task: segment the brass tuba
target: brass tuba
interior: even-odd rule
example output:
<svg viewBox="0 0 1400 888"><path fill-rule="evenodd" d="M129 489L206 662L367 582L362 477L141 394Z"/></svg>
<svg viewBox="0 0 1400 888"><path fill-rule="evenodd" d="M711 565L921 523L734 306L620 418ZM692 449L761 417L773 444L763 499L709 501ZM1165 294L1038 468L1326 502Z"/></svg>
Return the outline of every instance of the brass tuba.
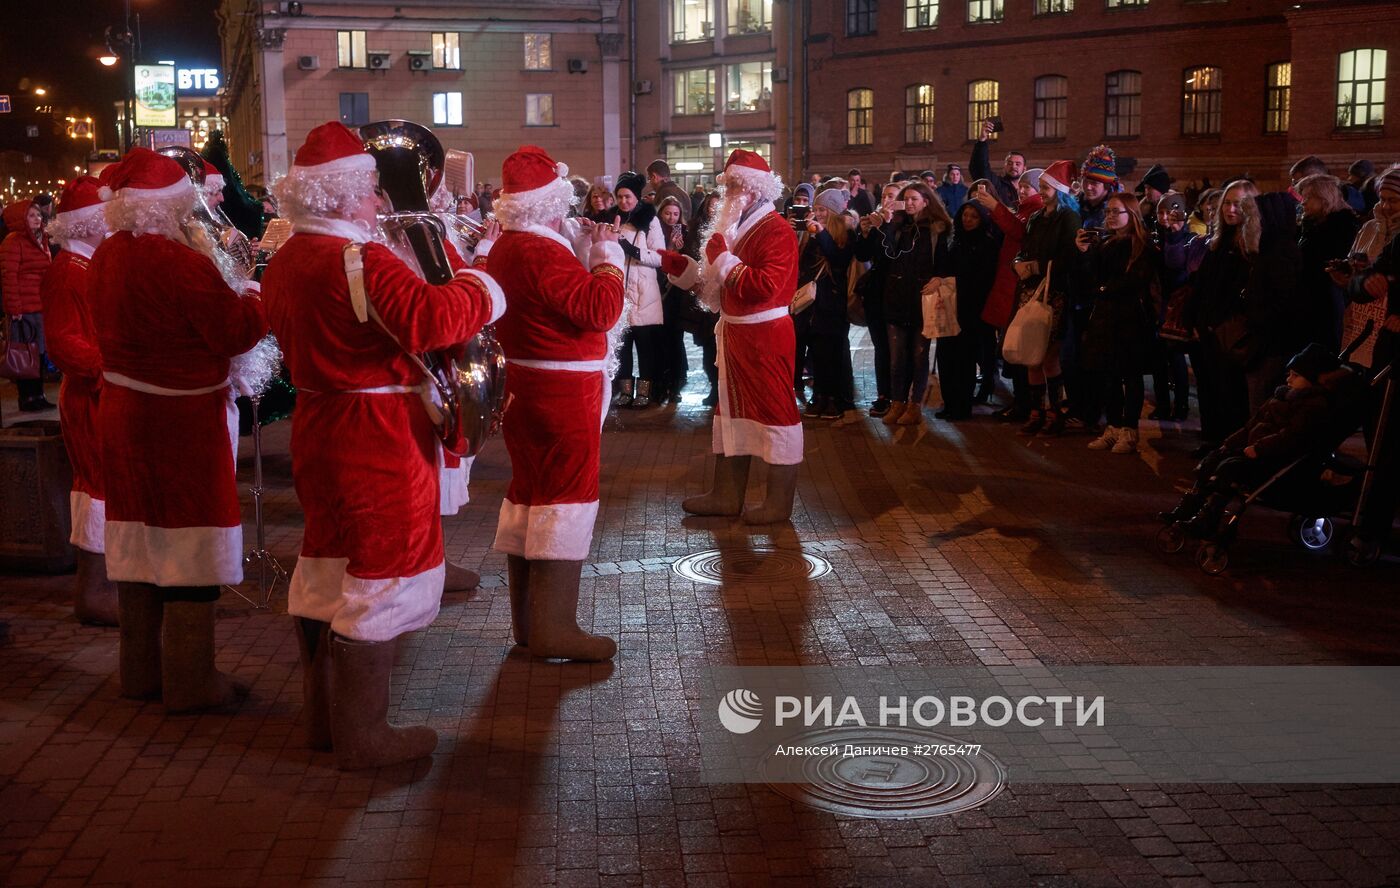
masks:
<svg viewBox="0 0 1400 888"><path fill-rule="evenodd" d="M439 141L427 127L404 120L393 119L364 125L358 131L378 170L380 186L391 205L391 211L380 216L380 226L391 246L415 259L421 275L428 283L443 284L454 276L446 251L447 232L441 219L429 210L429 198L441 184L445 154ZM468 342L454 348L421 356L432 374L440 405L437 431L445 447L460 456L475 456L490 436L499 428L504 396L505 358L489 324Z"/></svg>
<svg viewBox="0 0 1400 888"><path fill-rule="evenodd" d="M203 186L205 181L204 158L188 147L173 145L163 147L156 152L173 159L182 167L199 193L192 219L184 221L187 237L196 242L201 239L201 232L192 231L192 223L202 230L202 234L221 254L216 260L216 264L223 265L218 259L222 258L230 265L233 272L245 280L254 278L257 267L256 256L248 238L231 223L221 209L208 207L203 198Z"/></svg>

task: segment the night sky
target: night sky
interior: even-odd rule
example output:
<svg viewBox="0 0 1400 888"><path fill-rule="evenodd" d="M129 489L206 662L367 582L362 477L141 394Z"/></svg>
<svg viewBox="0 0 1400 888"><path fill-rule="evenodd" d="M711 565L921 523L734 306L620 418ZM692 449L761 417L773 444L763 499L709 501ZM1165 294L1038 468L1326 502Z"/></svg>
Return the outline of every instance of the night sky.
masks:
<svg viewBox="0 0 1400 888"><path fill-rule="evenodd" d="M3 0L7 11L0 26L0 93L20 93L20 78L29 77L33 84L47 87L56 111L95 116L109 132L113 104L122 98L122 66L103 68L96 60L104 48L103 35L109 24L120 30L123 18L123 0ZM143 61L169 59L190 67L221 67L216 9L219 0L131 0L133 21L139 12Z"/></svg>

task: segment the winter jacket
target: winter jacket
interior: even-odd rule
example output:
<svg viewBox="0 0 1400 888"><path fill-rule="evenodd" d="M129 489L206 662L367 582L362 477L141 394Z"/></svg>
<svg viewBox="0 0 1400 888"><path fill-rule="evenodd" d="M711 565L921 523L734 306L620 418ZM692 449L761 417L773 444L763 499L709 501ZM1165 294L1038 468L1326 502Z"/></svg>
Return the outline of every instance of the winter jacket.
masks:
<svg viewBox="0 0 1400 888"><path fill-rule="evenodd" d="M1108 195L1099 204L1091 206L1081 196L1080 203L1080 224L1082 228L1105 228L1105 213Z"/></svg>
<svg viewBox="0 0 1400 888"><path fill-rule="evenodd" d="M674 197L680 206L683 220L688 220L692 213L690 194L672 180L666 180L655 189L653 198L654 204L659 206L666 197Z"/></svg>
<svg viewBox="0 0 1400 888"><path fill-rule="evenodd" d="M983 326L982 315L999 272L998 262L1002 248L1002 233L992 222L992 214L978 203L970 202L963 205L974 207L982 220L979 228L969 232L961 227L962 208L957 211L955 231L950 248L950 258L957 283L957 315L962 332L977 330Z"/></svg>
<svg viewBox="0 0 1400 888"><path fill-rule="evenodd" d="M1135 261L1131 261L1132 239L1120 237L1110 239L1091 247L1081 258L1084 280L1093 290L1093 304L1080 352L1081 364L1085 369L1126 375L1146 373L1151 366L1155 314L1153 292L1158 272L1158 254L1148 245Z"/></svg>
<svg viewBox="0 0 1400 888"><path fill-rule="evenodd" d="M887 261L884 268L883 307L886 324L907 328L923 329L922 300L922 288L933 276L949 276L952 271L949 256L949 238L947 233L937 233L930 224L914 224L904 213L898 213L891 222L870 233L871 237L877 238Z"/></svg>
<svg viewBox="0 0 1400 888"><path fill-rule="evenodd" d="M860 216L867 215L874 212L876 208L876 201L874 195L863 186L851 194L848 210L853 211Z"/></svg>
<svg viewBox="0 0 1400 888"><path fill-rule="evenodd" d="M992 209L992 223L1001 233L1001 246L998 254L995 279L982 314L982 320L996 328L1003 329L1009 324L1014 313L1018 278L1012 266L1013 259L1019 253L1025 232L1026 223L1030 216L1041 209L1043 204L1039 195L1033 195L1014 212L1001 203Z"/></svg>
<svg viewBox="0 0 1400 888"><path fill-rule="evenodd" d="M660 221L656 216L654 207L650 203L639 202L622 225L619 238L637 249L638 256L628 255L624 272L626 284L624 299L629 313L628 322L630 326L658 325L665 322L659 283L654 269L660 268L661 262L660 250L667 248Z"/></svg>
<svg viewBox="0 0 1400 888"><path fill-rule="evenodd" d="M1329 392L1325 385L1314 384L1300 390L1281 385L1271 398L1263 403L1246 425L1229 436L1222 445L1225 449L1241 451L1248 446L1254 446L1258 459L1266 459L1279 467L1308 453L1328 430L1330 414Z"/></svg>
<svg viewBox="0 0 1400 888"><path fill-rule="evenodd" d="M1010 209L1015 210L1018 205L1017 183L1015 179L993 172L990 161L990 143L984 139L974 142L969 168L972 180L985 179L989 181L998 199Z"/></svg>
<svg viewBox="0 0 1400 888"><path fill-rule="evenodd" d="M1381 251L1373 263L1362 273L1353 276L1350 286L1349 299L1359 304L1371 303L1373 299L1364 286L1367 279L1373 275L1379 274L1388 278L1387 294L1385 298L1385 317L1400 315L1400 271L1400 236L1394 236ZM1400 354L1400 335L1381 328L1374 336L1374 354L1371 367L1380 368L1392 363Z"/></svg>
<svg viewBox="0 0 1400 888"><path fill-rule="evenodd" d="M967 185L961 182L955 184L944 181L934 190L951 215L956 214L967 200L969 190Z"/></svg>
<svg viewBox="0 0 1400 888"><path fill-rule="evenodd" d="M1034 261L1039 263L1039 273L1028 279L1027 284L1035 284L1048 269L1052 277L1050 288L1052 292L1065 293L1071 275L1078 262L1079 254L1075 242L1080 223L1078 213L1058 205L1053 211L1043 208L1031 215L1026 224L1026 233L1014 261Z"/></svg>
<svg viewBox="0 0 1400 888"><path fill-rule="evenodd" d="M1297 202L1286 193L1274 192L1261 195L1257 199L1261 220L1260 254L1255 261L1246 295L1246 310L1251 336L1257 338L1260 357L1289 358L1317 335L1300 310L1302 259L1298 244L1296 217Z"/></svg>
<svg viewBox="0 0 1400 888"><path fill-rule="evenodd" d="M38 242L30 235L26 217L32 202L27 200L13 203L4 209L4 220L9 233L0 244L0 291L3 295L4 314L14 315L42 312L41 283L50 266L52 258L47 239L42 233Z"/></svg>
<svg viewBox="0 0 1400 888"><path fill-rule="evenodd" d="M1346 258L1360 226L1356 215L1347 208L1333 212L1318 220L1304 218L1299 239L1301 273L1298 285L1302 325L1316 337L1327 336L1316 340L1337 350L1340 343L1340 322L1344 301L1341 289L1332 281L1326 266L1331 261Z"/></svg>
<svg viewBox="0 0 1400 888"><path fill-rule="evenodd" d="M848 270L855 252L855 232L851 231L844 246L838 247L830 232L823 230L816 234L807 236L799 260L799 287L814 280L816 287L816 298L811 310L811 331L820 334L840 334L849 331L847 298Z"/></svg>

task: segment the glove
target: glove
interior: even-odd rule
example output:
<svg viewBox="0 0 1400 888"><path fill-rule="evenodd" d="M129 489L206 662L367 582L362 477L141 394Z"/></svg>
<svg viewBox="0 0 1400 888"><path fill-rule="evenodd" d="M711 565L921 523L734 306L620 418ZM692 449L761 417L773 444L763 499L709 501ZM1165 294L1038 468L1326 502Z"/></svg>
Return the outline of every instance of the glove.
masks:
<svg viewBox="0 0 1400 888"><path fill-rule="evenodd" d="M715 233L708 241L705 248L707 262L713 264L722 253L727 252L727 245L724 238L721 234Z"/></svg>
<svg viewBox="0 0 1400 888"><path fill-rule="evenodd" d="M687 268L687 257L680 253L669 250L662 250L658 253L661 257L661 270L666 274L672 276L681 276Z"/></svg>

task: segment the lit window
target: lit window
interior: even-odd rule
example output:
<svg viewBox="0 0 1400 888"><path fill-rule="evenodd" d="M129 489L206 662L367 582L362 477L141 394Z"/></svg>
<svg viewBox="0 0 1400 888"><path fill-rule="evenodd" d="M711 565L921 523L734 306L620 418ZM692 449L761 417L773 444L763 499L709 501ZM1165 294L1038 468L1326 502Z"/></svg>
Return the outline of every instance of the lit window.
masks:
<svg viewBox="0 0 1400 888"><path fill-rule="evenodd" d="M728 84L726 110L734 112L766 111L771 107L772 82L772 62L752 62L732 65L728 66Z"/></svg>
<svg viewBox="0 0 1400 888"><path fill-rule="evenodd" d="M1221 131L1222 103L1222 71L1217 67L1198 67L1186 70L1184 78L1182 112L1182 136L1218 135Z"/></svg>
<svg viewBox="0 0 1400 888"><path fill-rule="evenodd" d="M725 139L725 149L726 153L733 150L745 150L758 154L767 163L771 166L772 162L772 144L767 142L759 142L739 140L731 140Z"/></svg>
<svg viewBox="0 0 1400 888"><path fill-rule="evenodd" d="M1141 72L1129 70L1110 72L1106 77L1105 102L1105 135L1109 137L1135 137L1140 135L1141 123Z"/></svg>
<svg viewBox="0 0 1400 888"><path fill-rule="evenodd" d="M1359 127L1378 127L1384 125L1384 115L1387 51L1383 49L1359 49L1342 53L1339 58L1337 102L1337 124L1338 128Z"/></svg>
<svg viewBox="0 0 1400 888"><path fill-rule="evenodd" d="M848 91L847 114L847 144L852 145L873 145L873 90L866 88L858 88Z"/></svg>
<svg viewBox="0 0 1400 888"><path fill-rule="evenodd" d="M1074 8L1074 0L1036 0L1035 4L1034 13L1036 15L1058 14L1072 12Z"/></svg>
<svg viewBox="0 0 1400 888"><path fill-rule="evenodd" d="M714 35L713 16L713 0L671 0L671 43L679 43L712 39Z"/></svg>
<svg viewBox="0 0 1400 888"><path fill-rule="evenodd" d="M928 143L934 141L934 87L930 84L916 84L906 87L905 122L905 142L910 144L919 143Z"/></svg>
<svg viewBox="0 0 1400 888"><path fill-rule="evenodd" d="M968 0L968 23L980 23L1001 22L1004 17L1004 7L1003 0Z"/></svg>
<svg viewBox="0 0 1400 888"><path fill-rule="evenodd" d="M935 27L938 23L939 0L905 0L904 28L909 29L928 28Z"/></svg>
<svg viewBox="0 0 1400 888"><path fill-rule="evenodd" d="M552 70L552 44L551 33L525 33L524 38L524 66L526 70Z"/></svg>
<svg viewBox="0 0 1400 888"><path fill-rule="evenodd" d="M337 31L338 47L338 66L342 68L367 68L366 37L366 31Z"/></svg>
<svg viewBox="0 0 1400 888"><path fill-rule="evenodd" d="M728 0L728 32L732 35L738 35L768 32L772 26L772 0Z"/></svg>
<svg viewBox="0 0 1400 888"><path fill-rule="evenodd" d="M1288 132L1291 100L1291 62L1281 62L1268 66L1266 78L1266 113L1265 132L1272 134L1279 134Z"/></svg>
<svg viewBox="0 0 1400 888"><path fill-rule="evenodd" d="M715 70L706 68L674 72L674 100L673 113L677 115L713 114L715 101Z"/></svg>
<svg viewBox="0 0 1400 888"><path fill-rule="evenodd" d="M461 126L463 122L462 105L462 92L441 92L433 94L433 121L435 125L451 126Z"/></svg>
<svg viewBox="0 0 1400 888"><path fill-rule="evenodd" d="M876 30L876 0L846 0L846 36L862 36L874 34Z"/></svg>
<svg viewBox="0 0 1400 888"><path fill-rule="evenodd" d="M455 32L433 32L432 37L432 62L434 68L443 69L457 69L461 67L460 58L459 34Z"/></svg>
<svg viewBox="0 0 1400 888"><path fill-rule="evenodd" d="M976 140L981 136L983 120L999 116L999 83L994 80L982 80L968 83L968 103L967 136L969 140ZM991 139L997 138L997 134L993 132Z"/></svg>
<svg viewBox="0 0 1400 888"><path fill-rule="evenodd" d="M1067 97L1068 81L1066 77L1058 75L1047 75L1036 78L1034 85L1033 136L1037 139L1063 139L1066 133L1067 113Z"/></svg>
<svg viewBox="0 0 1400 888"><path fill-rule="evenodd" d="M1106 0L1107 8L1111 9L1120 8L1144 7L1148 4L1149 0Z"/></svg>
<svg viewBox="0 0 1400 888"><path fill-rule="evenodd" d="M546 93L526 95L526 126L554 126L553 101L553 94Z"/></svg>

